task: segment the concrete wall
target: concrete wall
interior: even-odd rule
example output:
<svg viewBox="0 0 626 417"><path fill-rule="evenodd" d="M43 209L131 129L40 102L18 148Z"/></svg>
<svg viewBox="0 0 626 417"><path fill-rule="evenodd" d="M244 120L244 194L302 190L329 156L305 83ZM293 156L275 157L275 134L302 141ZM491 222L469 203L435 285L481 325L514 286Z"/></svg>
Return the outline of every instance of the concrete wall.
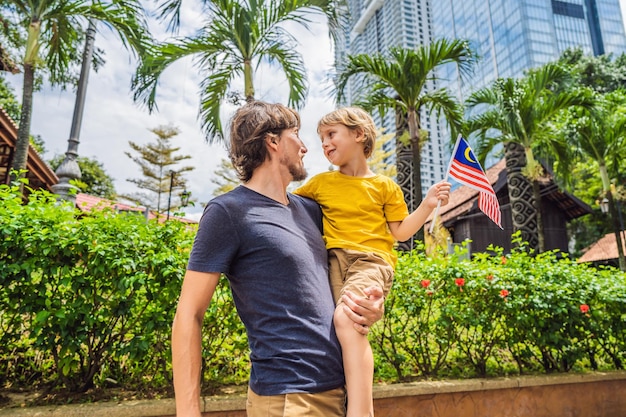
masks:
<svg viewBox="0 0 626 417"><path fill-rule="evenodd" d="M375 387L375 417L574 417L626 417L626 370L605 373L565 374L546 376L448 381L419 382ZM176 415L173 399L149 401L127 401L116 403L89 404L12 409L0 409L0 417L168 417ZM218 398L208 397L204 399L204 417L245 417L245 398L240 396Z"/></svg>

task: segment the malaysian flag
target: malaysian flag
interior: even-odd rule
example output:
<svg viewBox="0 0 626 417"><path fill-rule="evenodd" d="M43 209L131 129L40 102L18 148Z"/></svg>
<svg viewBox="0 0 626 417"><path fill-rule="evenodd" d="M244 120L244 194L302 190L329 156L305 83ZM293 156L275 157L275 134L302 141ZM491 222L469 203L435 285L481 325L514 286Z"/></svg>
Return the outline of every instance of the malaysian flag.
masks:
<svg viewBox="0 0 626 417"><path fill-rule="evenodd" d="M448 170L450 176L462 184L479 191L478 204L479 209L485 214L502 229L501 220L501 213L499 203L495 192L491 184L469 145L460 135L455 146Z"/></svg>

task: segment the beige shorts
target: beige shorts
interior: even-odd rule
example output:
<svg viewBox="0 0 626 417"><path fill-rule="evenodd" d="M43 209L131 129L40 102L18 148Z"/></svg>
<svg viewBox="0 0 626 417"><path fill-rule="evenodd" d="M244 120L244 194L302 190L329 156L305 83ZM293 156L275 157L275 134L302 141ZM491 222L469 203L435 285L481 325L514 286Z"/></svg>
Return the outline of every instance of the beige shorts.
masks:
<svg viewBox="0 0 626 417"><path fill-rule="evenodd" d="M346 392L344 387L319 393L293 393L269 396L262 396L258 395L248 388L248 393L246 405L247 417L345 417L346 413Z"/></svg>
<svg viewBox="0 0 626 417"><path fill-rule="evenodd" d="M368 287L377 286L381 288L386 297L389 292L393 283L394 269L383 258L376 254L346 249L341 249L335 248L328 251L329 267L329 274L332 293L336 303L338 303L345 291L349 290L353 292L357 295L364 296L363 290Z"/></svg>

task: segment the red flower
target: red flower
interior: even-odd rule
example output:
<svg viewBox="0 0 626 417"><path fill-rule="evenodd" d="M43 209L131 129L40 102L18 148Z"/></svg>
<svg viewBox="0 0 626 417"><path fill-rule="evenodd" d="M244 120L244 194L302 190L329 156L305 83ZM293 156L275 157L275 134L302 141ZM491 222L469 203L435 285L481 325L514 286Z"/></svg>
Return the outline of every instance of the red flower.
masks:
<svg viewBox="0 0 626 417"><path fill-rule="evenodd" d="M427 279L423 279L425 280L421 280L421 285L423 288L427 288L430 284L431 281Z"/></svg>
<svg viewBox="0 0 626 417"><path fill-rule="evenodd" d="M500 292L500 296L503 298L505 298L511 293L506 289L502 289Z"/></svg>
<svg viewBox="0 0 626 417"><path fill-rule="evenodd" d="M502 256L501 259L501 264L503 264L503 265L507 263L507 258L504 256Z"/></svg>
<svg viewBox="0 0 626 417"><path fill-rule="evenodd" d="M488 281L492 281L494 277L492 274L490 274L486 276L486 278Z"/></svg>
<svg viewBox="0 0 626 417"><path fill-rule="evenodd" d="M428 290L427 292L426 290L426 295L431 296L432 296L434 292L432 290Z"/></svg>
<svg viewBox="0 0 626 417"><path fill-rule="evenodd" d="M455 280L455 284L460 287L462 287L465 283L465 279L463 278L456 278Z"/></svg>
<svg viewBox="0 0 626 417"><path fill-rule="evenodd" d="M581 304L580 307L580 311L584 314L588 313L588 312L590 309L590 307L586 304Z"/></svg>

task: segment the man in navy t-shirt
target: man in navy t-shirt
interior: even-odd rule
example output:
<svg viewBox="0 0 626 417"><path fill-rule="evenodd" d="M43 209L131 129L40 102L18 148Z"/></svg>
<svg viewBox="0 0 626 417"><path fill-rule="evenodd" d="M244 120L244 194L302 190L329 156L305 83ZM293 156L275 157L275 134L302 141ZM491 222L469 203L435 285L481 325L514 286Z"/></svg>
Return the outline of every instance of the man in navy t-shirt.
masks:
<svg viewBox="0 0 626 417"><path fill-rule="evenodd" d="M307 150L299 136L300 119L295 111L279 104L252 102L239 109L231 121L230 157L244 185L209 202L201 219L186 271L172 332L172 348L177 417L200 416L200 377L202 321L222 272L228 278L238 312L246 328L251 354L252 366L248 389L247 412L249 417L305 416L345 416L345 392L341 353L332 322L335 308L328 280L327 253L321 234L321 212L316 202L288 193L285 189L290 182L303 180L307 176L302 159ZM366 335L370 325L382 316L383 304L382 294L378 288L371 288L368 300L348 294L345 299L347 313L355 322L355 329Z"/></svg>

